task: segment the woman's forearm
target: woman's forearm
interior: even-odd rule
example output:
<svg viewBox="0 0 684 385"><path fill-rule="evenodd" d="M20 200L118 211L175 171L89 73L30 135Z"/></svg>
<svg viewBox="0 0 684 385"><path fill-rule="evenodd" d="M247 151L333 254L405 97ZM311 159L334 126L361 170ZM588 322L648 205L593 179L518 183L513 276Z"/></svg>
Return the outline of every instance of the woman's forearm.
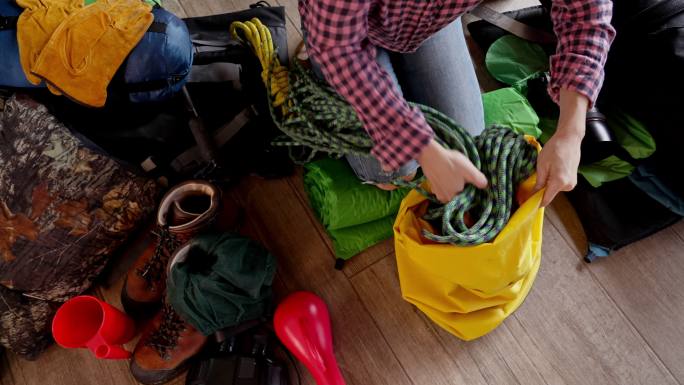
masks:
<svg viewBox="0 0 684 385"><path fill-rule="evenodd" d="M585 134L586 116L589 105L589 101L586 97L579 93L565 88L561 88L559 97L560 113L556 134L563 136L571 136L578 137L579 139L583 138Z"/></svg>

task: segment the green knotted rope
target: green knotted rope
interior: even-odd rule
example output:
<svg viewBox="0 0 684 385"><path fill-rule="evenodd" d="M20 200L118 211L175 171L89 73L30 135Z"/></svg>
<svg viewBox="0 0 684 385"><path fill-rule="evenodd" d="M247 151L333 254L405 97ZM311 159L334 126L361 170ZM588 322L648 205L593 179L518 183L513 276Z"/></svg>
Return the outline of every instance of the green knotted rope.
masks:
<svg viewBox="0 0 684 385"><path fill-rule="evenodd" d="M532 173L536 164L537 152L522 136L503 126L492 126L475 138L445 115L425 105L411 104L421 110L442 145L448 148L458 150L468 157L473 164L485 174L489 183L489 188L481 190L469 185L446 205L439 203L433 195L419 187L419 181L409 182L397 181L396 184L417 189L431 200L431 206L425 218L429 220L441 220L442 235L424 231L424 237L437 242L461 245L475 245L488 242L495 238L509 220L513 207L514 188ZM309 161L319 152L340 156L351 153L366 155L374 145L352 107L326 84L316 79L312 72L295 60L289 76L290 87L288 99L288 114L284 116L271 106L271 112L276 124L287 137L275 140L274 144L296 148L304 148L308 153L300 154L299 160ZM466 213L479 220L469 228L463 221Z"/></svg>

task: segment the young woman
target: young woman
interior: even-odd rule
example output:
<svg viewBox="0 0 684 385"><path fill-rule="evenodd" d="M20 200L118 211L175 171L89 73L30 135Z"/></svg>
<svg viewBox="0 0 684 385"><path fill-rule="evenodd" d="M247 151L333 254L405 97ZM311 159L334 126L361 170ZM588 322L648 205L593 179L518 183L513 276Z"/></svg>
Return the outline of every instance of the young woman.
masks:
<svg viewBox="0 0 684 385"><path fill-rule="evenodd" d="M421 113L408 105L407 100L431 106L449 116L475 136L485 129L480 91L463 35L460 16L482 0L300 0L299 5L308 53L317 71L342 96L352 105L374 142L371 157L347 156L349 163L362 180L382 186L399 176L411 177L420 165L437 197L446 202L462 191L467 182L483 189L488 184L484 175L461 153L443 148L434 139L434 134ZM612 9L612 0L554 0L551 12L558 41L556 54L551 57L551 81L548 92L560 107L560 117L556 133L546 144L538 159L538 188L547 187L542 205L548 205L558 192L571 190L576 183L581 141L584 135L586 112L596 99L603 81L603 66L615 33L610 24Z"/></svg>

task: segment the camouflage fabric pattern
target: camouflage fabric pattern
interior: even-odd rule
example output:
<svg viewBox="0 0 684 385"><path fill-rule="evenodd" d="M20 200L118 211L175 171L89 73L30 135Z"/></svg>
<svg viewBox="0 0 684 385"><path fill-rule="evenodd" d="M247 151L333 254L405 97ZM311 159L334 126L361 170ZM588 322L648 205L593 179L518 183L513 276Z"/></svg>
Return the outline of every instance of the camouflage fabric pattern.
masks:
<svg viewBox="0 0 684 385"><path fill-rule="evenodd" d="M1 299L8 297L11 301L0 301L0 342L22 354L31 355L27 344L20 342L29 337L39 339L37 333L47 331L52 313L45 304L34 303L40 301L56 303L63 302L89 288L115 251L127 237L154 209L157 187L153 181L133 174L118 163L77 137L48 113L46 108L25 96L13 96L5 102L4 111L0 112L0 284L5 287L0 292ZM6 293L21 293L22 300ZM41 327L33 327L27 330L28 324Z"/></svg>

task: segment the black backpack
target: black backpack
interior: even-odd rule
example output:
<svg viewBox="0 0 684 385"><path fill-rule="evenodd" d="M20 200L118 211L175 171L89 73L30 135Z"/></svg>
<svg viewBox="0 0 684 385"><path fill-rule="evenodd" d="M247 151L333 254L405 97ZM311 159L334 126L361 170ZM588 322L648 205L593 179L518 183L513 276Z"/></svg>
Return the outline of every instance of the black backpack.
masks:
<svg viewBox="0 0 684 385"><path fill-rule="evenodd" d="M657 170L659 179L680 196L684 197L684 180L681 169L684 164L681 151L681 145L684 141L684 116L681 112L684 101L681 93L684 88L684 0L633 0L614 2L614 24L618 33L612 46L606 66L606 78L599 103L616 104L642 122L648 127L656 142L657 150L647 161L651 169Z"/></svg>
<svg viewBox="0 0 684 385"><path fill-rule="evenodd" d="M266 91L260 76L261 69L257 58L249 49L231 38L229 32L230 24L235 20L245 21L257 16L271 31L280 56L288 58L284 7L271 7L260 1L248 10L211 16L183 19L192 40L194 53L193 65L183 90L168 100L146 103L134 103L129 100L127 92L117 92L117 84L112 83L106 105L98 110L79 105L63 97L55 97L41 90L32 91L35 98L48 107L50 112L72 129L80 133L120 160L141 167L152 176L164 176L172 181L196 177L225 181L232 181L245 174L255 174L265 177L277 177L290 174L293 168L285 149L271 146L271 141L280 134L272 121L268 108Z"/></svg>

